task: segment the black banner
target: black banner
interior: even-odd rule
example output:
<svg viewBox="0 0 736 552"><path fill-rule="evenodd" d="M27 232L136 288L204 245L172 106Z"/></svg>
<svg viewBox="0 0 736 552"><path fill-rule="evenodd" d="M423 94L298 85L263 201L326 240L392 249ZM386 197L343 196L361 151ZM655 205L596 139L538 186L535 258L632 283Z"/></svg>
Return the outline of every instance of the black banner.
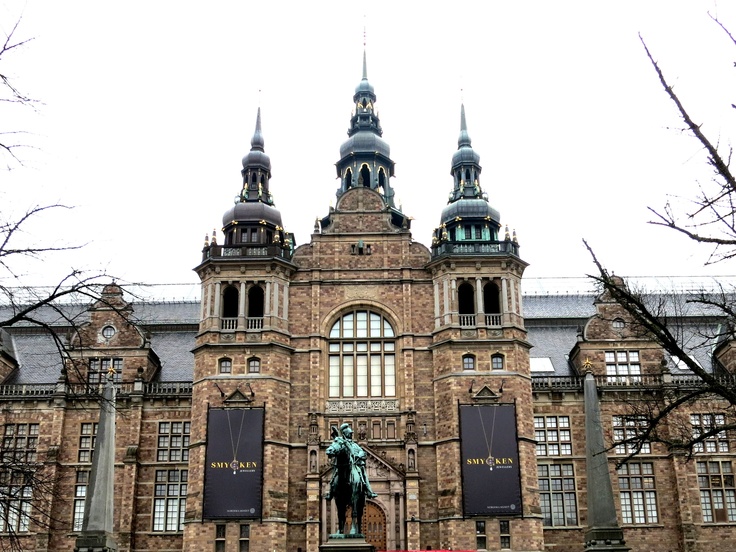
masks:
<svg viewBox="0 0 736 552"><path fill-rule="evenodd" d="M470 516L521 515L520 471L519 466L515 410L514 404L501 404L497 405L460 405L461 453L464 515Z"/></svg>
<svg viewBox="0 0 736 552"><path fill-rule="evenodd" d="M211 409L208 414L208 420L203 515L205 519L244 518L261 518L263 470L262 466L263 454L263 429L264 411L261 407L251 409Z"/></svg>

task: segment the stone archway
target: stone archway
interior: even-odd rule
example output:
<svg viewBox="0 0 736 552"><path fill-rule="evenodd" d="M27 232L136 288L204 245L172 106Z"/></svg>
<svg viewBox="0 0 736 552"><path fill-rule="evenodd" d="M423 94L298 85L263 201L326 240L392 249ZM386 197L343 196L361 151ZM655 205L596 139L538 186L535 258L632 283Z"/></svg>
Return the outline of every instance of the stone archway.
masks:
<svg viewBox="0 0 736 552"><path fill-rule="evenodd" d="M379 551L386 550L387 538L386 515L381 507L375 503L370 501L366 501L362 522L362 528L366 541L371 544ZM345 530L345 534L349 532L351 524L351 519L348 512Z"/></svg>

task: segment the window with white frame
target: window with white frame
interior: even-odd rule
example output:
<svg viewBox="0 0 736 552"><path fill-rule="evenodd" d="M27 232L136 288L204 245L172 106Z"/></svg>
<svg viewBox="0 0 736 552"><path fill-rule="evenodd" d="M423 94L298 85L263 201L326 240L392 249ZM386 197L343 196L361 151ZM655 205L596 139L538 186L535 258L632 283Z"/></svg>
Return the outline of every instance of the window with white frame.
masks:
<svg viewBox="0 0 736 552"><path fill-rule="evenodd" d="M693 439L697 439L702 438L703 440L693 445L693 452L704 452L708 453L725 452L729 452L729 444L725 430L713 433L719 427L724 426L726 422L725 415L721 414L705 413L690 414L690 420L692 428L692 435ZM712 433L706 437L701 437L709 433Z"/></svg>
<svg viewBox="0 0 736 552"><path fill-rule="evenodd" d="M394 329L386 318L375 312L364 310L356 310L343 315L333 325L329 334L329 397L341 398L380 397L396 397L396 346Z"/></svg>
<svg viewBox="0 0 736 552"><path fill-rule="evenodd" d="M651 447L650 443L646 441L621 443L629 439L636 439L648 425L645 417L637 415L626 415L628 416L615 415L613 418L613 439L616 444L614 449L616 454L632 454L634 453L651 454ZM641 448L637 451L637 444L641 444Z"/></svg>
<svg viewBox="0 0 736 552"><path fill-rule="evenodd" d="M0 452L0 486L2 490L0 502L0 532L9 533L23 533L29 530L31 503L33 496L32 478L31 474L35 469L39 428L39 423L11 423L4 425L2 445Z"/></svg>
<svg viewBox="0 0 736 552"><path fill-rule="evenodd" d="M469 354L462 356L463 370L475 370L475 356L470 354Z"/></svg>
<svg viewBox="0 0 736 552"><path fill-rule="evenodd" d="M577 510L576 489L574 473L574 468L572 464L539 464L538 469L538 482L540 493L540 501L544 526L576 526L578 523Z"/></svg>
<svg viewBox="0 0 736 552"><path fill-rule="evenodd" d="M189 458L190 430L191 425L189 421L180 421L170 422L158 422L157 459L158 462L188 462Z"/></svg>
<svg viewBox="0 0 736 552"><path fill-rule="evenodd" d="M535 416L534 419L536 447L536 452L537 456L565 456L572 455L570 420L569 416Z"/></svg>
<svg viewBox="0 0 736 552"><path fill-rule="evenodd" d="M607 381L610 383L619 383L623 384L641 382L641 367L638 351L605 351Z"/></svg>
<svg viewBox="0 0 736 552"><path fill-rule="evenodd" d="M80 423L80 430L78 454L78 462L87 463L92 461L92 457L96 442L96 437L98 429L98 423L87 422L89 423Z"/></svg>
<svg viewBox="0 0 736 552"><path fill-rule="evenodd" d="M255 357L248 359L248 372L251 373L259 373L261 369L261 362L259 358Z"/></svg>
<svg viewBox="0 0 736 552"><path fill-rule="evenodd" d="M89 358L88 376L87 374L89 384L97 384L107 382L107 375L110 369L111 365L115 372L113 379L115 383L119 383L122 377L123 359L121 358Z"/></svg>
<svg viewBox="0 0 736 552"><path fill-rule="evenodd" d="M703 523L724 523L736 521L736 489L733 470L731 461L698 461L696 465L700 495L701 508Z"/></svg>
<svg viewBox="0 0 736 552"><path fill-rule="evenodd" d="M76 472L75 487L73 507L73 511L72 530L77 532L82 530L85 507L85 503L90 472L86 470L81 470Z"/></svg>
<svg viewBox="0 0 736 552"><path fill-rule="evenodd" d="M650 462L628 462L617 469L622 517L623 524L652 524L658 522L658 516L654 470L654 464Z"/></svg>
<svg viewBox="0 0 736 552"><path fill-rule="evenodd" d="M505 365L504 358L503 354L493 354L491 357L491 366L492 370L503 370Z"/></svg>
<svg viewBox="0 0 736 552"><path fill-rule="evenodd" d="M218 361L218 368L220 374L228 374L232 373L232 360L228 358L223 358Z"/></svg>
<svg viewBox="0 0 736 552"><path fill-rule="evenodd" d="M188 470L171 469L173 470L156 470L155 477L153 531L158 531L174 532L183 530L188 477Z"/></svg>

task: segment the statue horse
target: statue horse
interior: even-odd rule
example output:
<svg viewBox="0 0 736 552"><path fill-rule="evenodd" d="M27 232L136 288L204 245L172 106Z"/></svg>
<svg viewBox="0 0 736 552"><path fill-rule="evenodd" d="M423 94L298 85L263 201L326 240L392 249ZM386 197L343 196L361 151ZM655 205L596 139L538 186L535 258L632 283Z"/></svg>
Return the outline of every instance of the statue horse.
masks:
<svg viewBox="0 0 736 552"><path fill-rule="evenodd" d="M338 534L345 535L345 530L347 507L351 506L351 522L350 535L362 535L362 519L366 495L366 487L363 477L362 458L355 456L351 446L353 442L343 439L337 439L327 449L326 453L328 457L333 458L333 468L336 472L332 477L337 479L332 496L336 504L338 515Z"/></svg>

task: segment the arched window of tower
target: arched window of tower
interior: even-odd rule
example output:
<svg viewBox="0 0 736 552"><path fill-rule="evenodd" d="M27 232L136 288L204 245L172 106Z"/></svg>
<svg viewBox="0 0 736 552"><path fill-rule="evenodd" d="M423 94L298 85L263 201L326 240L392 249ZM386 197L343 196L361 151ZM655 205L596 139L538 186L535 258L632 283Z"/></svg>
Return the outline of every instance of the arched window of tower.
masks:
<svg viewBox="0 0 736 552"><path fill-rule="evenodd" d="M344 188L347 189L351 187L353 183L352 172L350 169L347 169L345 176Z"/></svg>
<svg viewBox="0 0 736 552"><path fill-rule="evenodd" d="M222 314L222 318L237 318L238 314L239 293L237 288L229 284L223 291Z"/></svg>
<svg viewBox="0 0 736 552"><path fill-rule="evenodd" d="M383 168L379 168L378 179L378 185L384 192L385 194L386 188L385 189L386 182L386 176L384 171Z"/></svg>
<svg viewBox="0 0 736 552"><path fill-rule="evenodd" d="M470 283L464 282L458 286L458 311L460 315L470 315L475 314L475 301L474 299L475 295L473 286Z"/></svg>
<svg viewBox="0 0 736 552"><path fill-rule="evenodd" d="M487 314L501 314L500 301L500 294L498 286L493 282L488 282L483 288L483 298L484 312Z"/></svg>
<svg viewBox="0 0 736 552"><path fill-rule="evenodd" d="M248 301L247 314L248 318L263 318L264 314L264 293L262 288L258 285L252 285L248 291Z"/></svg>
<svg viewBox="0 0 736 552"><path fill-rule="evenodd" d="M359 186L370 187L371 183L370 170L367 165L364 164L361 168L359 178Z"/></svg>

